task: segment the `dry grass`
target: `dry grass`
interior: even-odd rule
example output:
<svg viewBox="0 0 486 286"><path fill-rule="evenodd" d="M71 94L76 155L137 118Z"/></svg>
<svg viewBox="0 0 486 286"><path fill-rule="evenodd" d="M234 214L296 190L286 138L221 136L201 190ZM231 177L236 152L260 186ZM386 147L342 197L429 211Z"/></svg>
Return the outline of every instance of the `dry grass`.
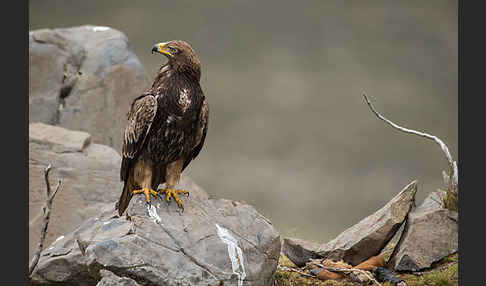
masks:
<svg viewBox="0 0 486 286"><path fill-rule="evenodd" d="M405 280L408 286L458 286L458 253L446 257L439 262L434 264L430 270L417 274L401 274L397 275L402 279ZM276 272L274 278L274 286L290 286L305 285L328 286L349 286L356 285L352 282L345 279L339 281L331 280L323 281L316 279L318 278L307 277L295 272L282 270L279 266ZM279 265L291 268L297 268L285 255L280 254ZM391 282L387 282L382 284L385 286L393 286Z"/></svg>
<svg viewBox="0 0 486 286"><path fill-rule="evenodd" d="M319 280L316 278L307 277L295 272L283 270L279 267L274 275L274 286L288 286L305 285L328 286L336 286L353 285L352 283L344 285L342 281L336 281L332 280L324 281ZM286 256L281 253L279 260L279 266L283 266L291 268L297 268ZM308 270L303 272L308 273Z"/></svg>

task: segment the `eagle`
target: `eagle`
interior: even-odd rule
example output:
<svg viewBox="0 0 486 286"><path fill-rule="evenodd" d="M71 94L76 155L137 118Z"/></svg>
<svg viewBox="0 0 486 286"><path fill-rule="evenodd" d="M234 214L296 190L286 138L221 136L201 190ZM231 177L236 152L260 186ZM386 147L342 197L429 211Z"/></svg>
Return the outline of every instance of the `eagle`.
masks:
<svg viewBox="0 0 486 286"><path fill-rule="evenodd" d="M116 207L120 217L126 209L133 195L144 194L147 203L150 204L151 196L157 197L165 194L166 201L170 204L172 197L176 202L180 210L184 210L180 195L190 195L187 189L174 189L180 179L181 174L193 159L197 157L203 146L206 137L208 122L209 107L200 85L201 65L193 49L187 42L179 40L173 40L168 42L158 43L152 47L152 53L158 53L166 56L169 60L161 66L151 87L141 95L134 99L127 115L127 121L123 136L122 159L120 170L120 178L124 183L123 190ZM167 188L157 189L159 185L165 183Z"/></svg>

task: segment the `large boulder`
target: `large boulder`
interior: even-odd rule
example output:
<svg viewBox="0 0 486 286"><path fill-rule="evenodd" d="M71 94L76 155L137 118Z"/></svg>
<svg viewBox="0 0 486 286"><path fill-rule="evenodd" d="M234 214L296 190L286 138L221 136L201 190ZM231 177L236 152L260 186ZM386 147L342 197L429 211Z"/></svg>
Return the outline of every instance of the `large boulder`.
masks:
<svg viewBox="0 0 486 286"><path fill-rule="evenodd" d="M91 134L94 142L114 147L119 153L121 149L121 140L127 113L132 100L144 92L150 83L139 60L134 53L125 35L121 32L107 27L91 26L80 26L71 28L34 30L29 33L29 122L39 122L87 132Z"/></svg>
<svg viewBox="0 0 486 286"><path fill-rule="evenodd" d="M104 206L99 215L91 217L77 229L55 242L43 252L33 278L33 285L94 285L102 279L118 279L108 277L101 271L108 270L118 277L128 277L141 285L244 285L270 285L277 266L280 250L280 237L268 219L259 214L252 206L231 200L210 198L208 194L187 177L183 176L179 186L190 190L190 196L182 198L185 208L184 213L179 213L175 202L169 205L163 200L153 199L150 208L146 203L143 194L133 197L125 214L119 218L111 203Z"/></svg>
<svg viewBox="0 0 486 286"><path fill-rule="evenodd" d="M341 259L354 266L373 256L378 255L383 248L390 240L400 227L404 221L415 202L415 196L417 189L416 180L409 184L384 206L373 214L361 220L360 222L346 230L330 242L324 244L320 244L299 239L289 238L285 238L282 250L291 261L298 266L302 266L312 258L323 258L339 260Z"/></svg>
<svg viewBox="0 0 486 286"><path fill-rule="evenodd" d="M119 178L119 171L121 159L117 152L111 147L92 143L91 135L85 132L68 130L60 127L39 123L31 123L29 127L29 257L32 257L37 245L43 220L42 207L46 200L46 186L44 178L44 169L51 163L52 169L49 175L51 188L56 186L58 179L63 180L60 189L54 200L45 245L49 244L62 235L72 231L84 221L97 213L100 206L110 202L114 205L122 190L122 185Z"/></svg>
<svg viewBox="0 0 486 286"><path fill-rule="evenodd" d="M431 192L420 206L408 214L407 222L399 242L396 246L390 260L389 264L397 271L419 271L431 267L433 263L445 257L458 251L458 213L444 208L441 202L446 193L442 191Z"/></svg>

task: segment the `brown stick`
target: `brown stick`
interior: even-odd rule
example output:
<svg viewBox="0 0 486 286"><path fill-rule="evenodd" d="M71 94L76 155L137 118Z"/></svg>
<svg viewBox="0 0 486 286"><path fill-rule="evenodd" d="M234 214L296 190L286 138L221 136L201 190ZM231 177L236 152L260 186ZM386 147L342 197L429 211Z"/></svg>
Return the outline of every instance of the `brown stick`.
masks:
<svg viewBox="0 0 486 286"><path fill-rule="evenodd" d="M50 217L50 213L53 200L59 189L61 184L61 180L59 180L55 190L51 196L51 190L49 181L48 176L51 169L50 163L44 170L44 174L46 185L47 198L44 207L43 205L44 218L44 222L41 230L40 239L37 250L30 264L29 269L29 278L30 278L39 260L41 251L42 251L44 242L46 235L49 221Z"/></svg>
<svg viewBox="0 0 486 286"><path fill-rule="evenodd" d="M416 135L435 141L441 148L444 153L449 164L450 172L451 176L450 177L450 181L454 187L458 187L458 176L457 163L453 160L448 148L438 137L422 132L417 131L410 129L405 128L398 125L386 118L376 111L366 95L363 92L363 96L367 104L371 110L377 117L396 129L403 132Z"/></svg>
<svg viewBox="0 0 486 286"><path fill-rule="evenodd" d="M379 286L383 286L371 275L367 273L369 272L360 269L352 268L338 268L326 266L325 266L321 264L315 263L313 264L326 270L327 270L335 272L344 272L342 273L351 272L356 272L360 273L364 275L369 279Z"/></svg>

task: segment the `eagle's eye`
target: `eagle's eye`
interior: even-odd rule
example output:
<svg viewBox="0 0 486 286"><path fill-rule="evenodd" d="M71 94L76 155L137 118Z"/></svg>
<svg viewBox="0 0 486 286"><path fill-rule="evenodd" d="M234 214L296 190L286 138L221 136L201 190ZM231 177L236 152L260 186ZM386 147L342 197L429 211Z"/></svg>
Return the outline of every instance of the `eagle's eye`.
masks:
<svg viewBox="0 0 486 286"><path fill-rule="evenodd" d="M173 54L175 54L179 51L177 49L172 47L168 47L170 53L171 52Z"/></svg>

